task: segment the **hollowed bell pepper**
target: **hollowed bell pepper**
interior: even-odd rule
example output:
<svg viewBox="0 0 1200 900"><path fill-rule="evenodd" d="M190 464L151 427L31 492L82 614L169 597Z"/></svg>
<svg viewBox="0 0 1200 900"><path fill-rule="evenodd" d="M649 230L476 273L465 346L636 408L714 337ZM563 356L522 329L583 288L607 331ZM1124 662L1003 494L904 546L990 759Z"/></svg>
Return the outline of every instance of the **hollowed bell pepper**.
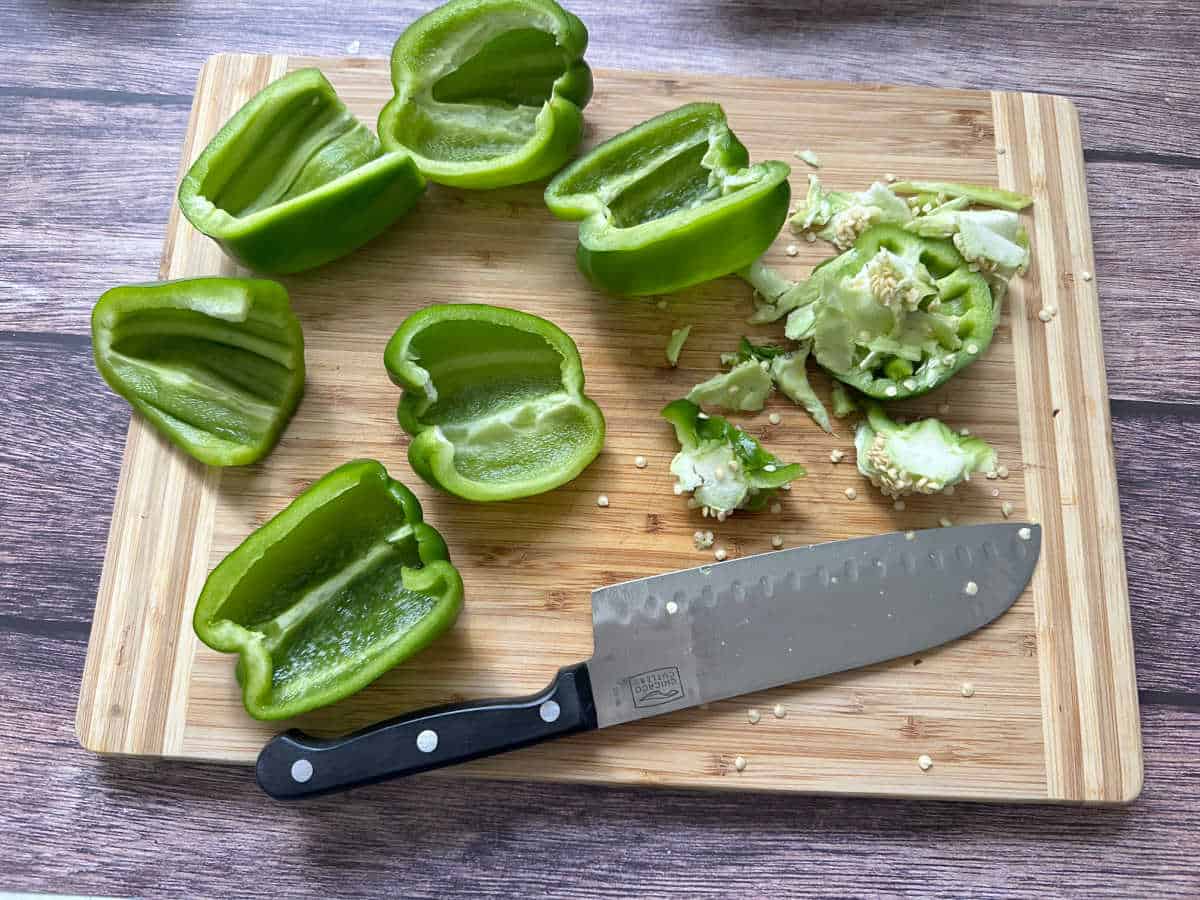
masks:
<svg viewBox="0 0 1200 900"><path fill-rule="evenodd" d="M379 115L378 131L385 147L410 151L422 173L436 183L467 188L497 188L540 179L560 169L583 137L583 110L592 95L592 76L583 58L588 36L582 21L551 0L453 0L416 20L396 41L390 64L395 95Z"/></svg>
<svg viewBox="0 0 1200 900"><path fill-rule="evenodd" d="M112 288L101 297L92 313L92 336L96 366L108 384L175 444L205 464L224 466L252 463L269 453L301 398L305 376L303 336L283 286L269 280L203 278Z"/></svg>
<svg viewBox="0 0 1200 900"><path fill-rule="evenodd" d="M657 116L601 144L562 171L548 184L544 199L553 213L561 218L580 221L577 260L580 270L596 285L617 295L640 295L670 292L734 272L755 260L772 243L787 215L790 196L787 164L774 160L750 166L747 151L730 129L721 106L710 103L692 103Z"/></svg>
<svg viewBox="0 0 1200 900"><path fill-rule="evenodd" d="M351 695L420 650L454 623L463 602L463 585L438 531L423 522L418 499L374 460L359 460L341 466L321 478L236 548L208 576L192 619L197 637L214 650L240 654L236 670L247 712L257 719L281 719L324 706Z"/></svg>
<svg viewBox="0 0 1200 900"><path fill-rule="evenodd" d="M606 427L599 407L584 394L584 374L577 348L569 336L550 322L527 313L484 305L457 304L432 306L416 312L403 322L386 347L385 364L391 378L404 392L398 406L399 424L413 437L408 454L413 469L430 484L470 501L500 501L542 493L572 480L600 453Z"/></svg>
<svg viewBox="0 0 1200 900"><path fill-rule="evenodd" d="M387 228L416 204L425 183L408 153L384 152L377 137L350 113L319 69L303 69L277 80L246 103L220 130L183 178L178 195L181 211L197 229L220 243L228 254L250 268L267 273L294 273L343 257Z"/></svg>

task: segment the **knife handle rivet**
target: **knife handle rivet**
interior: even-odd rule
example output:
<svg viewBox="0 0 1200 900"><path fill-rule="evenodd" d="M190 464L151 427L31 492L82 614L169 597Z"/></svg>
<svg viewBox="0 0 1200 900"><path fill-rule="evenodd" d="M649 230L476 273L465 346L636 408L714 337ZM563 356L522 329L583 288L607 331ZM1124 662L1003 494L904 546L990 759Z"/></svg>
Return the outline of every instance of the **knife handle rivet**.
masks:
<svg viewBox="0 0 1200 900"><path fill-rule="evenodd" d="M429 728L419 733L416 740L416 745L419 751L423 753L431 753L438 747L438 734Z"/></svg>
<svg viewBox="0 0 1200 900"><path fill-rule="evenodd" d="M547 700L542 703L539 708L539 715L543 722L548 723L553 723L559 718L561 711L560 706L555 700Z"/></svg>
<svg viewBox="0 0 1200 900"><path fill-rule="evenodd" d="M307 783L312 777L314 769L310 761L306 759L302 758L297 760L291 765L290 773L293 780L298 783Z"/></svg>

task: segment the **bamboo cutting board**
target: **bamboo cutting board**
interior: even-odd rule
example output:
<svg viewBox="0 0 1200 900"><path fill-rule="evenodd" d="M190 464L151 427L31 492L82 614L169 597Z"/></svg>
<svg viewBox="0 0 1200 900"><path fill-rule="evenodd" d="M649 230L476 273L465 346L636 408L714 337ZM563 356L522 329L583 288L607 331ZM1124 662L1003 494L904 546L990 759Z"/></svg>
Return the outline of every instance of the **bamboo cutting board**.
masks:
<svg viewBox="0 0 1200 900"><path fill-rule="evenodd" d="M1122 802L1141 790L1142 764L1129 614L1090 236L1077 117L1070 102L1049 96L601 71L587 116L589 145L686 101L719 100L753 158L790 161L794 197L803 197L808 170L792 153L808 146L820 153L826 185L857 190L886 175L990 183L1031 193L1037 199L1027 221L1036 257L1029 275L1016 281L987 356L941 391L907 405L911 413L936 414L991 441L1011 474L1007 479L976 479L949 498L911 498L899 512L855 472L849 424L826 436L783 397L770 401L783 424L770 426L767 412L738 420L784 460L804 462L810 475L782 497L782 513L740 514L719 526L673 496L667 465L676 447L658 408L713 372L740 335L780 337L782 328L746 328L750 290L732 277L654 302L610 300L591 289L574 267L575 224L555 220L542 205L540 185L480 193L432 187L414 212L381 238L346 259L285 281L306 333L307 394L277 449L262 465L233 469L204 468L170 447L136 414L130 425L77 716L80 742L98 752L250 763L277 725L256 723L244 713L233 676L234 659L200 646L190 627L193 604L208 571L240 540L331 467L356 457L376 457L420 495L428 520L443 532L466 582L467 606L456 627L431 648L350 700L300 718L296 724L324 734L350 730L413 708L472 697L527 694L544 686L559 667L591 655L590 588L712 560L691 545L696 528L712 529L731 557L763 552L777 533L789 546L896 530L1000 520L1002 503L1045 527L1042 559L1030 588L998 622L947 647L870 668L547 744L449 771L489 777L981 799ZM608 417L606 450L574 483L538 498L478 506L433 492L410 471L394 411L398 395L381 365L384 344L405 315L428 303L460 301L513 306L547 317L574 335L584 359L589 391ZM391 90L385 61L220 54L202 69L182 157L185 169L224 121L261 87L293 69L319 64L352 110L371 125ZM162 266L163 278L242 273L175 211L169 224ZM796 278L831 251L800 241L792 258L784 232L768 260ZM695 325L677 370L666 367L662 349L672 328ZM1048 324L1036 315L1047 304L1059 310ZM830 463L833 448L848 451L845 463ZM916 766L923 753L935 762L927 773Z"/></svg>

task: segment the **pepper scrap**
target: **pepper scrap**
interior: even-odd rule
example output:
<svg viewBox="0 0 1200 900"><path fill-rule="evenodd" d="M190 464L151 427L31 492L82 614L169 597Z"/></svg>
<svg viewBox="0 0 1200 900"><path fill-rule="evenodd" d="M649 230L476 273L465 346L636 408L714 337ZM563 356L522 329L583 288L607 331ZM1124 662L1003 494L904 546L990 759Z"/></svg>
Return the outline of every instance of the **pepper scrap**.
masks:
<svg viewBox="0 0 1200 900"><path fill-rule="evenodd" d="M396 41L390 62L395 95L380 113L378 129L385 148L411 152L421 173L436 183L466 188L497 188L540 179L561 169L577 146L583 134L583 110L592 95L592 73L583 58L589 36L583 22L551 0L453 0L416 20Z"/></svg>
<svg viewBox="0 0 1200 900"><path fill-rule="evenodd" d="M903 181L894 183L889 187L893 193L903 196L927 196L940 201L944 198L963 199L969 203L1017 212L1025 209L1033 203L1033 199L1026 195L1004 189L981 185L930 181Z"/></svg>
<svg viewBox="0 0 1200 900"><path fill-rule="evenodd" d="M790 220L791 228L797 232L812 231L817 236L832 243L840 250L847 250L864 230L874 225L887 224L902 225L911 220L913 214L906 203L887 186L880 182L875 182L865 191L857 193L824 190L818 176L809 174L809 188L804 205Z"/></svg>
<svg viewBox="0 0 1200 900"><path fill-rule="evenodd" d="M833 409L832 415L840 420L859 412L859 405L853 390L836 379L832 384L831 395Z"/></svg>
<svg viewBox="0 0 1200 900"><path fill-rule="evenodd" d="M423 522L419 500L374 460L358 460L340 466L321 478L238 546L210 573L197 603L192 626L200 640L217 651L240 654L236 671L247 713L259 720L281 719L333 703L360 690L393 667L421 650L453 624L463 603L463 584L439 532Z"/></svg>
<svg viewBox="0 0 1200 900"><path fill-rule="evenodd" d="M305 379L303 336L284 287L272 281L252 279L202 278L112 288L103 294L92 311L91 326L95 362L104 380L167 438L201 462L215 466L242 465L258 461L271 450L299 402Z"/></svg>
<svg viewBox="0 0 1200 900"><path fill-rule="evenodd" d="M897 498L916 493L930 494L940 492L964 480L969 480L972 472L995 470L996 454L991 446L978 437L957 434L937 419L929 418L902 425L891 420L876 402L867 407L867 416L857 427L855 441L858 468L885 496Z"/></svg>
<svg viewBox="0 0 1200 900"><path fill-rule="evenodd" d="M670 468L680 486L675 490L693 492L693 503L722 515L740 509L756 511L765 507L778 489L806 473L800 464L786 464L765 450L755 439L720 416L703 414L698 406L682 398L665 406L661 413L674 427L681 449L672 460Z"/></svg>
<svg viewBox="0 0 1200 900"><path fill-rule="evenodd" d="M570 336L546 320L524 312L485 305L451 304L428 307L409 316L391 338L385 352L385 364L392 381L404 389L397 413L400 426L413 437L408 454L413 469L429 484L470 501L500 501L540 494L572 480L600 454L606 427L600 408L584 394L584 372L578 351Z"/></svg>
<svg viewBox="0 0 1200 900"><path fill-rule="evenodd" d="M665 355L668 362L672 367L677 367L679 356L685 343L690 335L691 330L693 326L689 324L677 329L673 329L666 345L665 350Z"/></svg>
<svg viewBox="0 0 1200 900"><path fill-rule="evenodd" d="M561 219L580 220L577 262L581 271L597 286L617 295L640 295L672 292L734 272L753 262L772 243L786 217L790 195L787 164L774 160L750 166L747 151L730 129L721 106L710 103L692 103L657 116L601 144L560 172L545 189L545 204Z"/></svg>
<svg viewBox="0 0 1200 900"><path fill-rule="evenodd" d="M807 412L824 432L833 433L827 410L808 380L806 362L811 350L811 341L801 341L792 352L773 345L756 345L747 338L743 337L736 352L721 354L722 364L742 367L748 362L757 362L769 375L770 380L782 393Z"/></svg>
<svg viewBox="0 0 1200 900"><path fill-rule="evenodd" d="M762 410L773 385L768 362L753 359L736 362L731 369L694 386L689 392L686 399L699 406L722 408L735 411L748 412Z"/></svg>
<svg viewBox="0 0 1200 900"><path fill-rule="evenodd" d="M385 230L413 207L426 185L408 153L385 153L375 135L344 106L323 74L317 69L302 69L277 80L252 98L224 125L189 170L178 189L179 209L198 230L217 241L228 254L251 269L269 273L293 273L316 267L348 254Z"/></svg>

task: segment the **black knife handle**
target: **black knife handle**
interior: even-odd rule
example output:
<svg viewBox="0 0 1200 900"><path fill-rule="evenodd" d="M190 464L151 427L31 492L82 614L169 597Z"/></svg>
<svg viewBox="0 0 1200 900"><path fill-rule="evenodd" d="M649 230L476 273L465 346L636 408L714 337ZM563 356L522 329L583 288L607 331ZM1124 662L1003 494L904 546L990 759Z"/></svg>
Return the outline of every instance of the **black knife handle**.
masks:
<svg viewBox="0 0 1200 900"><path fill-rule="evenodd" d="M483 700L431 708L404 715L339 738L319 739L294 729L276 736L264 746L257 760L256 775L259 786L275 799L295 799L333 792L468 761L597 727L595 707L586 663L581 663L561 669L547 689L525 698Z"/></svg>

